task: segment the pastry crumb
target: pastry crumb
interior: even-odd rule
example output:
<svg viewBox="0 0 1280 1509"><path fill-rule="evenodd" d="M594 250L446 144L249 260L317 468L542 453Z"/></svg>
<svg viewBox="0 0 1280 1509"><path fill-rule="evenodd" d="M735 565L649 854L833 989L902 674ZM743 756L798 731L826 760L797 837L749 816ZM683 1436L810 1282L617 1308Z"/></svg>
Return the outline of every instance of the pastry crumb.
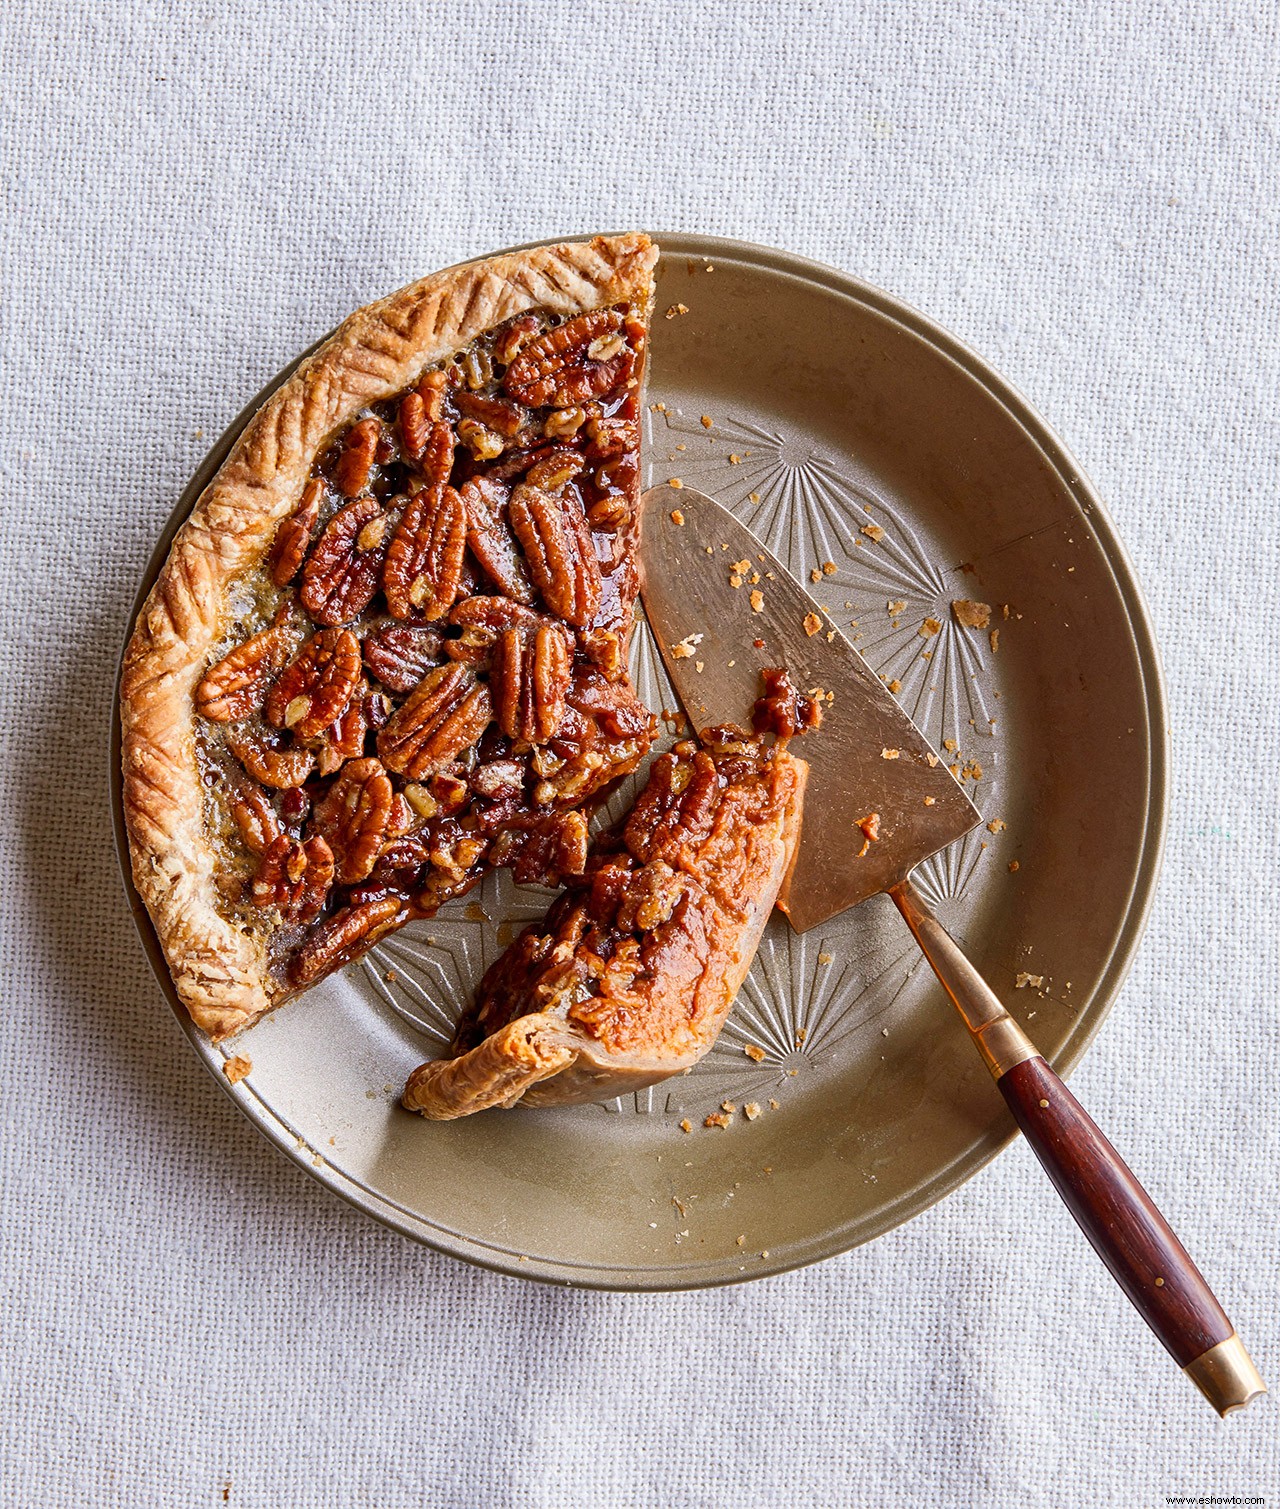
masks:
<svg viewBox="0 0 1280 1509"><path fill-rule="evenodd" d="M682 303L676 303L669 306L665 313L665 318L669 320L688 313L688 307Z"/></svg>
<svg viewBox="0 0 1280 1509"><path fill-rule="evenodd" d="M750 594L750 602L752 611L758 613L762 612L764 604L764 600L763 593L758 589L753 589Z"/></svg>
<svg viewBox="0 0 1280 1509"><path fill-rule="evenodd" d="M743 1050L746 1056L756 1063L762 1062L766 1056L765 1049L756 1044L746 1044Z"/></svg>
<svg viewBox="0 0 1280 1509"><path fill-rule="evenodd" d="M744 1114L749 1121L754 1121L761 1113L761 1108L759 1104L755 1102L746 1102L743 1108Z"/></svg>
<svg viewBox="0 0 1280 1509"><path fill-rule="evenodd" d="M977 629L986 629L989 625L992 609L990 605L972 600L953 600L951 604L953 614L958 622L965 627Z"/></svg>
<svg viewBox="0 0 1280 1509"><path fill-rule="evenodd" d="M884 537L885 531L881 526L874 524L869 524L862 527L861 533L878 543Z"/></svg>
<svg viewBox="0 0 1280 1509"><path fill-rule="evenodd" d="M771 1109L776 1110L780 1109L780 1102L774 1098L770 1098L769 1105Z"/></svg>
<svg viewBox="0 0 1280 1509"><path fill-rule="evenodd" d="M833 961L833 957L831 954L823 952L818 954L818 963L821 965L830 965Z"/></svg>
<svg viewBox="0 0 1280 1509"><path fill-rule="evenodd" d="M701 424L706 429L711 429L713 426L713 419L708 415L705 414L701 416Z"/></svg>
<svg viewBox="0 0 1280 1509"><path fill-rule="evenodd" d="M735 453L730 453L729 458L728 457L730 464L737 465L741 463L741 456Z"/></svg>
<svg viewBox="0 0 1280 1509"><path fill-rule="evenodd" d="M683 526L685 522L685 517L680 509L673 509L670 514L670 518L672 523L677 526Z"/></svg>
<svg viewBox="0 0 1280 1509"><path fill-rule="evenodd" d="M692 1132L692 1124L688 1118L683 1118L679 1124L680 1130L687 1134Z"/></svg>
<svg viewBox="0 0 1280 1509"><path fill-rule="evenodd" d="M1020 868L1019 860L1015 859L1010 861L1007 868L1010 873L1016 873Z"/></svg>
<svg viewBox="0 0 1280 1509"><path fill-rule="evenodd" d="M816 583L822 580L822 574L820 570L815 568L810 571L810 578L811 582Z"/></svg>
<svg viewBox="0 0 1280 1509"><path fill-rule="evenodd" d="M1029 986L1036 989L1041 989L1044 984L1044 976L1023 971L1016 974L1015 989L1023 989Z"/></svg>
<svg viewBox="0 0 1280 1509"><path fill-rule="evenodd" d="M902 688L902 684L899 679L895 678L887 682L888 689L895 695L899 693Z"/></svg>
<svg viewBox="0 0 1280 1509"><path fill-rule="evenodd" d="M882 748L881 755L882 759L889 760L897 760L900 756L900 750L896 748L887 748Z"/></svg>
<svg viewBox="0 0 1280 1509"><path fill-rule="evenodd" d="M923 798L923 803L926 807L930 807L936 804L936 798L931 796L927 796Z"/></svg>
<svg viewBox="0 0 1280 1509"><path fill-rule="evenodd" d="M998 652L1000 633L1000 629L992 629L989 634L990 647L993 654Z"/></svg>
<svg viewBox="0 0 1280 1509"><path fill-rule="evenodd" d="M696 646L700 643L704 636L700 633L690 633L681 641L670 646L670 653L674 659L681 659L690 658L694 655Z"/></svg>
<svg viewBox="0 0 1280 1509"><path fill-rule="evenodd" d="M704 1127L713 1128L727 1129L731 1123L731 1115L721 1112L708 1114L703 1123Z"/></svg>
<svg viewBox="0 0 1280 1509"><path fill-rule="evenodd" d="M1005 829L1007 825L1002 819L994 818L987 824L988 831L993 834L997 834Z"/></svg>
<svg viewBox="0 0 1280 1509"><path fill-rule="evenodd" d="M886 611L890 617L895 617L905 611L906 605L906 600L889 600L886 605Z"/></svg>
<svg viewBox="0 0 1280 1509"><path fill-rule="evenodd" d="M936 636L940 631L942 626L939 620L932 618L926 618L922 623L918 632L919 636L925 638L931 638Z"/></svg>
<svg viewBox="0 0 1280 1509"><path fill-rule="evenodd" d="M822 571L825 576L834 575L837 569L836 564L829 560L822 563Z"/></svg>
<svg viewBox="0 0 1280 1509"><path fill-rule="evenodd" d="M673 477L668 479L667 484L670 487L677 490L682 489L684 485L682 479Z"/></svg>
<svg viewBox="0 0 1280 1509"><path fill-rule="evenodd" d="M223 1061L222 1070L229 1083L233 1085L238 1083L252 1072L252 1062L247 1056L235 1055Z"/></svg>
<svg viewBox="0 0 1280 1509"><path fill-rule="evenodd" d="M810 612L803 620L803 626L807 635L811 637L821 630L822 624L820 617L815 613Z"/></svg>

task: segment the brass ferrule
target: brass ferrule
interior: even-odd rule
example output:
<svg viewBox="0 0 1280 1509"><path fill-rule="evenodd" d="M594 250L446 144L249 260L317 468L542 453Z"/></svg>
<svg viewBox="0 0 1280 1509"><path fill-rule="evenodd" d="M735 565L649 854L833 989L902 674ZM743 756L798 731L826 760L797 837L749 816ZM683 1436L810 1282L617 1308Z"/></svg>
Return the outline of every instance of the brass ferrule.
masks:
<svg viewBox="0 0 1280 1509"><path fill-rule="evenodd" d="M1234 1331L1228 1338L1209 1349L1184 1367L1184 1371L1222 1417L1245 1407L1253 1400L1267 1393L1267 1387L1238 1335Z"/></svg>

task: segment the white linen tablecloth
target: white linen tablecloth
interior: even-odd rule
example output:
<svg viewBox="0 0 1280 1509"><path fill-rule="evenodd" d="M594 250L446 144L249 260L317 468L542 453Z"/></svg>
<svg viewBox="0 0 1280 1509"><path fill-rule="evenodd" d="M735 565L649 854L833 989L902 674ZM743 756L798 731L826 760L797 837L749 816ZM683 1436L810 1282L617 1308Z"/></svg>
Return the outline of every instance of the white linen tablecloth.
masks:
<svg viewBox="0 0 1280 1509"><path fill-rule="evenodd" d="M856 0L852 3L342 3L18 4L0 14L0 467L3 648L4 1100L0 1501L7 1505L460 1506L1159 1506L1182 1494L1278 1501L1280 1457L1275 1401L1221 1424L1171 1366L1087 1249L1021 1143L938 1208L869 1247L807 1271L731 1291L656 1298L555 1291L474 1271L420 1249L343 1206L278 1157L199 1070L147 969L118 882L108 823L106 743L115 663L135 582L178 492L211 441L270 373L356 305L444 264L524 239L631 225L722 234L782 246L858 273L938 318L1008 374L1065 436L1111 508L1149 596L1165 660L1172 713L1172 806L1163 881L1138 962L1074 1084L1164 1204L1274 1383L1279 1380L1276 728L1280 725L1280 421L1279 31L1273 3Z"/></svg>

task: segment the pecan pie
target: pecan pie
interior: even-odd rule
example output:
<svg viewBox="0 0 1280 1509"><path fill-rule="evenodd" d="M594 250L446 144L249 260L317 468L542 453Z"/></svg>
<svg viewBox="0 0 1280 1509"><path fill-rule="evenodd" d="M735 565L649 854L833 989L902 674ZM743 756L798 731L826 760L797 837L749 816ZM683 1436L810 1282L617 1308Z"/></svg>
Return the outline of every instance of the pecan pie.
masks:
<svg viewBox="0 0 1280 1509"><path fill-rule="evenodd" d="M542 1106L595 1101L645 1087L690 1067L711 1047L750 966L763 928L795 852L806 769L781 743L768 750L733 728L705 734L705 749L686 740L655 761L648 782L627 818L596 841L581 877L573 877L544 919L528 927L486 973L473 1006L460 1023L452 1057L423 1064L410 1076L402 1104L430 1119L450 1119L495 1106Z"/></svg>
<svg viewBox="0 0 1280 1509"><path fill-rule="evenodd" d="M355 314L274 395L250 423L177 537L126 652L122 684L124 795L135 883L150 912L181 998L200 1027L221 1039L364 951L379 937L469 889L491 865L549 883L582 873L587 853L584 808L642 759L654 735L654 720L637 700L625 672L634 601L639 409L656 248L641 234L515 252L433 276Z"/></svg>

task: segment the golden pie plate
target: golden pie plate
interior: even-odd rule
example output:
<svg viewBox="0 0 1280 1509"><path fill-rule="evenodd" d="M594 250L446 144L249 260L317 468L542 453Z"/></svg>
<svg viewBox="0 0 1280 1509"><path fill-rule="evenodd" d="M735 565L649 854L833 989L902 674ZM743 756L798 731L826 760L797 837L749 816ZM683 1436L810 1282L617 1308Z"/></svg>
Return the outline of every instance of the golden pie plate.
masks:
<svg viewBox="0 0 1280 1509"><path fill-rule="evenodd" d="M709 237L662 236L645 431L648 482L678 478L728 504L800 578L834 564L811 588L938 748L949 750L988 823L921 867L916 878L969 955L1061 1072L1078 1061L1118 989L1141 931L1159 865L1166 805L1164 704L1156 650L1138 585L1104 508L1060 441L1015 390L939 326L858 279L778 251ZM214 1048L180 1008L141 904L133 910L158 978L201 1060L261 1131L312 1177L380 1221L443 1252L505 1272L568 1284L630 1290L680 1289L742 1281L806 1264L865 1242L925 1209L975 1172L1015 1135L1003 1101L886 898L877 897L801 938L776 916L718 1045L691 1074L604 1106L488 1113L452 1123L424 1122L397 1107L407 1072L443 1047L480 974L547 897L498 873L430 921L414 923L236 1039ZM256 397L207 456L179 502L140 587L145 596L177 529L247 420L288 371ZM652 707L676 706L643 623L632 647L637 688ZM948 608L957 597L996 604L997 642L958 630ZM221 1067L235 1053L251 1059L252 1072L233 1087ZM118 776L114 795L118 848L125 854ZM729 1104L728 1127L702 1124Z"/></svg>

